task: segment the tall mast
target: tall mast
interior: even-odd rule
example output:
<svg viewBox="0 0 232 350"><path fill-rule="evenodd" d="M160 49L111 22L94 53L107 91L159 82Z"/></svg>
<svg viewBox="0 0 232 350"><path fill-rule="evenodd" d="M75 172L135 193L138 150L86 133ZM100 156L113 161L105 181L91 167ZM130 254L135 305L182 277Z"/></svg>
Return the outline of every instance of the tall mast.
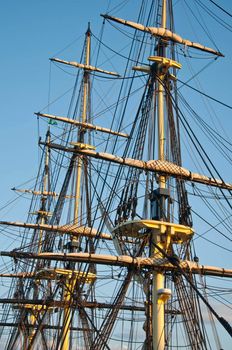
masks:
<svg viewBox="0 0 232 350"><path fill-rule="evenodd" d="M78 217L80 213L80 203L81 185L82 167L83 163L81 157L77 157L77 170L75 188L75 192L74 215L74 223L78 225ZM88 99L89 76L89 72L88 70L84 70L83 81L83 97L81 119L82 123L86 123L87 119ZM86 34L85 58L85 65L88 66L90 65L90 56L91 38L91 34L90 25L89 23L88 28ZM79 137L79 142L83 143L84 139L85 130L83 128L80 132Z"/></svg>
<svg viewBox="0 0 232 350"><path fill-rule="evenodd" d="M44 168L43 187L43 193L48 193L49 189L49 171L50 153L50 149L47 145L46 147L45 150L45 163ZM41 200L41 210L43 215L42 216L40 220L40 224L45 224L47 223L47 219L45 218L46 214L48 214L46 210L47 195L42 195ZM38 253L40 253L42 248L43 231L41 230L40 229L39 236L39 242ZM51 140L50 133L50 127L47 132L46 139L47 144L49 144Z"/></svg>
<svg viewBox="0 0 232 350"><path fill-rule="evenodd" d="M47 144L45 148L45 149L44 172L42 182L43 185L42 190L43 194L41 198L41 202L40 209L38 212L38 223L42 225L47 224L48 213L47 208L47 195L44 194L49 192L49 173L50 153L50 149ZM33 338L36 332L36 329L32 327L35 326L36 322L36 318L38 317L38 311L34 309L34 312L30 313L29 319L30 321L30 325L33 326L29 329L28 344L29 349L33 340ZM38 253L42 253L44 231L41 229L39 229L38 246ZM34 289L33 296L36 300L38 297L38 280L35 280L35 284ZM46 141L48 145L51 142L50 129L49 127L46 136ZM38 265L40 264L39 262Z"/></svg>
<svg viewBox="0 0 232 350"><path fill-rule="evenodd" d="M75 274L71 275L71 279L68 275L65 288L64 299L67 305L64 309L63 320L64 326L61 341L61 346L60 350L68 350L70 347L70 337L71 315L72 310L70 306L72 297L77 280ZM73 219L74 225L80 225L80 218L81 194L81 183L83 168L83 161L81 156L76 156L76 176L75 180L74 203L74 214ZM81 122L86 124L87 118L88 105L89 81L89 71L84 69L83 80L82 110L81 117ZM85 53L85 65L89 67L90 61L90 54L91 36L90 23L86 32ZM76 236L71 236L71 251L75 251L78 247L79 243L79 238ZM81 129L77 135L77 141L83 144L84 140L85 129ZM71 262L70 267L71 269Z"/></svg>
<svg viewBox="0 0 232 350"><path fill-rule="evenodd" d="M164 350L165 342L165 338L164 315L164 311L165 295L161 295L162 291L164 291L164 284L165 280L163 271L154 271L153 274L152 297L152 319L153 349L158 350ZM163 75L161 71L158 71L158 93L157 91L158 97L158 159L164 162L165 158L165 145L164 122L164 98ZM164 205L164 193L166 186L166 180L164 176L159 176L159 182L158 180L160 194L158 206L160 215L159 220L163 220L165 210ZM157 231L155 231L152 236L151 252L151 256L160 258L160 253L155 247L158 245L162 247L165 245L165 247L167 242L161 243L161 231L157 235ZM166 0L163 0L162 12L162 16L161 27L166 29ZM165 57L165 45L161 38L159 46L159 57Z"/></svg>

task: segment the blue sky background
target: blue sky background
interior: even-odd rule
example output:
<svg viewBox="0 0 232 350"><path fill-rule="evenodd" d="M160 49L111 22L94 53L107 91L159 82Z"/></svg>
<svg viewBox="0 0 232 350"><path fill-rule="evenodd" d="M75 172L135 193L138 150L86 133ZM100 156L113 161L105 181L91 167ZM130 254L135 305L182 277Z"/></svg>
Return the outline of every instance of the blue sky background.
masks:
<svg viewBox="0 0 232 350"><path fill-rule="evenodd" d="M50 64L48 58L67 45L81 35L82 39L88 20L95 22L100 19L96 16L96 1L91 1L95 6L91 11L92 6L88 6L82 1L47 1L9 1L1 3L1 41L2 45L1 66L1 82L0 86L1 102L0 108L2 124L1 133L1 161L3 165L1 175L1 186L4 192L3 201L8 197L4 189L22 182L34 175L31 165L28 170L28 161L38 160L37 155L37 124L33 112L41 109L48 103L48 89ZM81 48L82 43L80 40L76 47L72 47L73 59ZM102 1L104 9L107 1Z"/></svg>

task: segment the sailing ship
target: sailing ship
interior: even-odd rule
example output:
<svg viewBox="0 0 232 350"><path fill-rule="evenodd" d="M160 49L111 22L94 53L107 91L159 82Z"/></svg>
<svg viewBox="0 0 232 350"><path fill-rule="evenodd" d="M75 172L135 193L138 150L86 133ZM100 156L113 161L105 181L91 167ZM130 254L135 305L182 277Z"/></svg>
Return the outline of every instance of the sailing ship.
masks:
<svg viewBox="0 0 232 350"><path fill-rule="evenodd" d="M104 42L103 33L97 38L88 23L80 62L54 57L50 61L63 68L70 67L76 72L71 102L66 115L37 112L36 116L41 122L47 120L45 136L40 138L41 160L36 180L33 188L12 188L16 192L31 198L27 221L0 221L4 231L20 232L21 242L14 249L0 251L4 263L1 273L2 283L10 287L1 299L2 307L0 327L1 349L43 349L56 350L85 349L134 349L153 350L176 349L230 349L232 331L225 308L231 309L230 301L232 269L202 264L197 255L197 242L206 239L205 227L221 237L216 247L229 252L232 183L226 182L196 135L193 123L198 123L207 137L219 148L230 166L231 142L201 117L180 92L179 87L182 83L178 76L182 66L179 58L189 59L195 55L199 58L222 58L223 52L183 37L175 32L172 1L168 0L143 1L136 21L126 18L114 16L110 11L102 15L104 28L113 25L113 30L118 30L126 41L127 54L113 49L113 45ZM120 63L120 72L105 63L100 55L101 49L110 51ZM98 43L94 62L92 58L92 40ZM194 218L204 226L195 229ZM181 152L182 141L188 146ZM206 212L211 214L211 219L205 219ZM206 242L209 248L216 242ZM209 209L205 212L201 202Z"/></svg>

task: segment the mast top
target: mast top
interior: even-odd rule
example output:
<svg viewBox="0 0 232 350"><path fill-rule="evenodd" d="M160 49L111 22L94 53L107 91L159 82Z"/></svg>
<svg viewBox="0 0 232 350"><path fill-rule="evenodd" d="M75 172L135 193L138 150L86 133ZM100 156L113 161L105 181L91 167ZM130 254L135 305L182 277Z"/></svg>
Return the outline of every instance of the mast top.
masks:
<svg viewBox="0 0 232 350"><path fill-rule="evenodd" d="M90 22L88 22L88 25L86 33L87 36L91 35L91 29Z"/></svg>

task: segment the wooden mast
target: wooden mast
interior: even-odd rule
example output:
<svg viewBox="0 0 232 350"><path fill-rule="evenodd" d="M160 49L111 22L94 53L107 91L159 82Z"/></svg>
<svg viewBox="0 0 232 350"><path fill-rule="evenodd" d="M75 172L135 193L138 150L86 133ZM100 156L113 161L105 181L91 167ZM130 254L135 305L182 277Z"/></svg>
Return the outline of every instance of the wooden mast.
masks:
<svg viewBox="0 0 232 350"><path fill-rule="evenodd" d="M76 183L75 192L74 223L78 225L78 217L80 213L80 197L81 185L82 167L83 163L81 157L77 157L77 166ZM81 122L86 124L88 103L89 76L89 72L86 70L84 70L83 81L83 96L82 109ZM91 36L90 25L86 33L85 64L88 66L90 63L90 52ZM83 142L84 138L85 130L81 129L79 137L79 142Z"/></svg>
<svg viewBox="0 0 232 350"><path fill-rule="evenodd" d="M161 293L164 289L164 273L162 270L153 272L152 291L152 337L153 349L160 350L164 350L165 343L164 324L164 304L166 300L165 295ZM165 161L165 143L164 120L164 98L163 75L162 71L158 71L158 84L157 82L158 91L156 92L158 96L157 101L158 99L158 160ZM162 242L161 232L157 234L155 230L153 232L151 243L151 256L156 257L160 257L160 253L155 247L158 245L162 247L162 248L166 247L166 242ZM162 19L161 24L162 28L166 28L166 0L163 0L162 15ZM166 187L166 180L164 176L160 175L158 181L160 194ZM163 196L161 194L159 201L160 211L161 215L159 219L162 221L164 218L164 212L165 212ZM165 57L165 45L161 38L159 45L159 53L158 53L160 57Z"/></svg>
<svg viewBox="0 0 232 350"><path fill-rule="evenodd" d="M49 170L50 154L50 150L48 146L46 146L45 151L45 164L44 168L43 187L43 192L45 192L45 193L49 191ZM47 196L43 195L42 194L41 200L42 206L41 210L45 212L46 214L46 208ZM40 253L42 248L43 230L40 230L39 235L39 243L38 252ZM42 225L47 224L47 219L46 221L45 215L42 215L40 223ZM47 144L49 145L51 137L50 136L50 130L48 129L46 140L47 140Z"/></svg>
<svg viewBox="0 0 232 350"><path fill-rule="evenodd" d="M49 173L50 153L50 149L48 146L50 142L50 129L49 127L46 136L46 140L47 144L45 148L44 172L42 183L43 189L42 187L42 192L48 192L49 190ZM28 349L30 349L32 345L33 341L33 337L35 336L36 332L35 326L38 316L38 310L34 309L30 314L29 319L31 328L28 329L28 341L25 337L25 343L28 343ZM38 212L39 224L43 225L42 226L47 224L48 211L47 210L47 197L46 195L42 195L40 200L41 202L41 206L39 211ZM39 233L38 242L38 254L42 253L43 241L43 233L44 233L43 229L39 228L39 230L38 235ZM38 298L38 280L35 280L35 287L33 293L34 298Z"/></svg>
<svg viewBox="0 0 232 350"><path fill-rule="evenodd" d="M70 280L70 276L67 278L65 287L64 300L68 305L64 308L63 323L63 328L61 340L61 346L60 350L68 350L70 347L70 337L71 315L72 311L70 307L72 297L75 287L77 279L73 274ZM76 156L76 176L75 181L74 204L74 212L73 221L75 225L80 225L80 221L81 191L81 182L83 174L83 161L81 156ZM89 89L89 71L84 69L83 80L82 108L81 120L82 124L87 122L87 117ZM90 65L90 58L91 36L90 23L86 32L85 53L85 65L88 66ZM79 237L75 236L71 236L71 251L78 249L79 241ZM77 140L82 143L84 142L85 129L81 129L77 135Z"/></svg>

